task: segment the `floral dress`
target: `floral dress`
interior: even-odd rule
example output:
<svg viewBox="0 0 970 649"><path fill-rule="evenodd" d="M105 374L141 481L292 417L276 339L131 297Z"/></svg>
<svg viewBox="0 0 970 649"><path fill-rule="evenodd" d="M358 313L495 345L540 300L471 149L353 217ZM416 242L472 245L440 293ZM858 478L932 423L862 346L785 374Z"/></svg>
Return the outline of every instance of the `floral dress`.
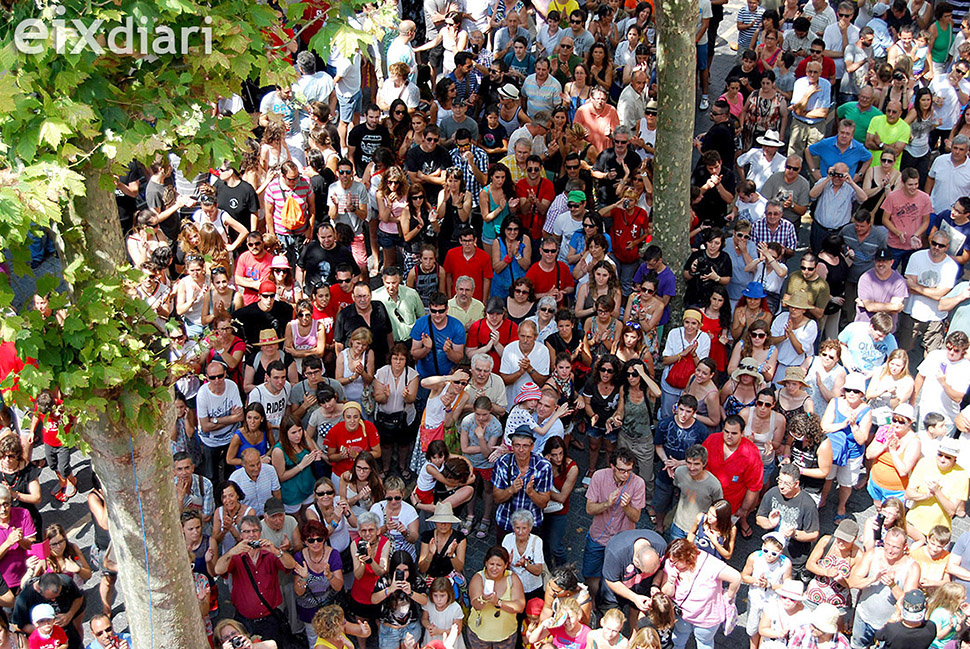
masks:
<svg viewBox="0 0 970 649"><path fill-rule="evenodd" d="M824 556L817 563L822 569L835 568L838 572L838 577L833 577L815 575L805 591L806 600L815 604L828 603L832 604L841 610L846 610L850 602L850 591L845 582L850 573L851 568L850 559L828 554L835 537L830 537Z"/></svg>
<svg viewBox="0 0 970 649"><path fill-rule="evenodd" d="M768 130L779 130L782 117L780 98L778 91L771 99L762 98L759 92L754 92L749 97L745 105L745 115L743 133L744 148L750 148L755 139L763 135Z"/></svg>

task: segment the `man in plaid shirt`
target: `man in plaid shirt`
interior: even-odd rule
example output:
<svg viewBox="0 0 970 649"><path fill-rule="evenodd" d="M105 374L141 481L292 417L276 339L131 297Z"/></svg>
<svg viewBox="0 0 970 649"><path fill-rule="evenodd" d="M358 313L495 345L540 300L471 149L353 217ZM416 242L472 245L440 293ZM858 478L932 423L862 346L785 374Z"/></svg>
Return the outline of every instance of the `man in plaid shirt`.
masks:
<svg viewBox="0 0 970 649"><path fill-rule="evenodd" d="M512 452L501 457L496 463L493 471L494 489L494 499L498 506L496 510L496 525L498 538L502 539L506 533L512 530L511 514L520 509L526 509L534 515L537 528L541 526L543 518L543 510L550 500L552 486L552 473L551 464L539 454L533 452L535 437L529 426L523 425L516 429L510 436Z"/></svg>
<svg viewBox="0 0 970 649"><path fill-rule="evenodd" d="M455 147L449 151L454 165L461 170L465 183L466 190L472 193L471 194L473 208L478 207L480 192L487 181L487 172L489 165L487 152L472 143L470 131L464 128L459 128L455 134Z"/></svg>

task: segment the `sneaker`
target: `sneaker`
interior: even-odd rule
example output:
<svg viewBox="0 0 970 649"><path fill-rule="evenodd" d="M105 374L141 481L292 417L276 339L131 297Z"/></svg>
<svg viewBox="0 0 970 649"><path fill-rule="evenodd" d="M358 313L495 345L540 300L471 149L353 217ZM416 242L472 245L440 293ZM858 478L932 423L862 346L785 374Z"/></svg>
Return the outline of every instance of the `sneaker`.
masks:
<svg viewBox="0 0 970 649"><path fill-rule="evenodd" d="M701 111L707 111L710 107L710 101L708 95L702 95L698 108Z"/></svg>
<svg viewBox="0 0 970 649"><path fill-rule="evenodd" d="M586 476L583 479L582 483L584 486L588 486L591 482L592 472L587 472Z"/></svg>

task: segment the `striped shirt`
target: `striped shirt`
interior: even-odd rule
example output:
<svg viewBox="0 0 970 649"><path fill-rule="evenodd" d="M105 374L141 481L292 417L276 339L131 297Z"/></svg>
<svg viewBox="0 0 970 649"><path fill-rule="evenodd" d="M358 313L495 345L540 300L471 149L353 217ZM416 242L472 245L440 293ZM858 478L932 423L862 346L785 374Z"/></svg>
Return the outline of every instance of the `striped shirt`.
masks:
<svg viewBox="0 0 970 649"><path fill-rule="evenodd" d="M298 234L304 230L290 231L283 227L282 222L283 207L287 199L291 195L295 197L304 212L305 223L309 225L310 219L308 212L308 200L312 190L308 180L301 176L298 180L295 188L291 189L282 182L280 177L275 178L266 189L266 196L273 201L273 213L272 217L275 231L277 235L285 235Z"/></svg>

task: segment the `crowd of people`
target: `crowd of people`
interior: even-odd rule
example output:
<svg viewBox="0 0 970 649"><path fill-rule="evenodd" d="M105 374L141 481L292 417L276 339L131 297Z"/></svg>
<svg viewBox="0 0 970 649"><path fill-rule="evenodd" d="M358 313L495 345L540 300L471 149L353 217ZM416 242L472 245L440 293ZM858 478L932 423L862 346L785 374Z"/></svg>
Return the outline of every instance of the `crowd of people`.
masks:
<svg viewBox="0 0 970 649"><path fill-rule="evenodd" d="M726 0L701 0L695 36L700 111L710 110L711 128L697 136L689 216L653 213L657 105L655 6L645 1L404 0L357 14L351 22L376 36L368 53L322 59L306 47L316 30L280 21L276 36L300 77L291 87L247 88L214 110L251 113L255 131L244 152L195 179L184 177L176 151L132 164L114 180L128 257L144 277L130 288L157 325L176 375L170 443L187 556L209 642L224 649L356 648L625 649L710 649L742 619L752 648L954 649L967 639L970 537L952 535L954 518L965 516L970 480L970 284L962 278L970 255L970 18L967 0L747 1L737 12L736 60L727 75L710 75ZM43 392L30 413L4 409L0 453L0 596L16 640L38 649L80 649L89 616L92 649L122 648L131 639L111 629L117 570L100 485L85 493L95 526L95 545L81 550L57 522L43 521L39 466L56 472L54 499L67 502L79 494L70 451L60 439L73 420L54 390ZM682 218L693 252L673 268L653 240L653 221ZM102 611L86 617L81 586L97 572ZM17 349L0 345L3 373L19 370ZM64 321L39 294L30 306L54 322ZM486 546L483 566L466 563L470 543ZM581 502L589 521L584 538L572 534ZM685 287L683 316L670 315L678 283ZM761 545L745 557L737 544L757 534ZM876 514L863 517L858 501L872 499Z"/></svg>

